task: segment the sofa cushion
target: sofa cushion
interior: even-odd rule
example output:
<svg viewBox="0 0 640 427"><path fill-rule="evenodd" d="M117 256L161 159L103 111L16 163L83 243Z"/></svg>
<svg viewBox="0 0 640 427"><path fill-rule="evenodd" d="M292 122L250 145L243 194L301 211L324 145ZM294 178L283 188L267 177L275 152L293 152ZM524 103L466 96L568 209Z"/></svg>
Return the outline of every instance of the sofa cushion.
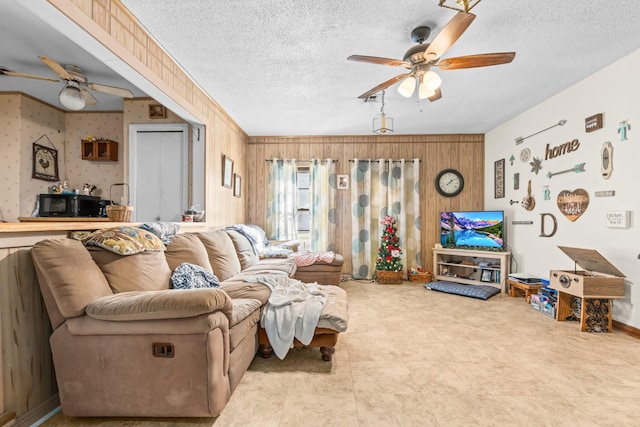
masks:
<svg viewBox="0 0 640 427"><path fill-rule="evenodd" d="M238 278L235 277L220 283L220 289L224 290L232 299L257 299L263 306L268 300L271 292L267 286L257 282L245 282Z"/></svg>
<svg viewBox="0 0 640 427"><path fill-rule="evenodd" d="M171 284L174 289L185 289L208 288L215 288L219 287L219 280L214 274L197 265L188 263L182 263L174 270L170 278Z"/></svg>
<svg viewBox="0 0 640 427"><path fill-rule="evenodd" d="M102 271L114 293L133 291L165 290L170 288L170 280L171 272L165 258L164 252L143 252L128 256L121 256L105 250L97 248L91 248L89 252L96 263Z"/></svg>
<svg viewBox="0 0 640 427"><path fill-rule="evenodd" d="M237 298L232 300L233 312L231 317L230 326L232 327L251 315L251 314L257 310L259 310L262 305L260 301L256 299Z"/></svg>
<svg viewBox="0 0 640 427"><path fill-rule="evenodd" d="M242 270L243 270L255 264L259 261L259 257L254 251L252 243L243 235L239 232L235 230L231 229L227 229L226 232L230 237L233 242L235 249L241 265Z"/></svg>
<svg viewBox="0 0 640 427"><path fill-rule="evenodd" d="M97 320L120 321L145 320L192 317L218 310L223 311L227 317L231 318L233 309L231 300L226 293L216 289L208 288L201 289L175 290L144 292L124 292L97 299L87 306L86 311L87 315Z"/></svg>
<svg viewBox="0 0 640 427"><path fill-rule="evenodd" d="M172 237L171 243L166 246L165 255L169 268L173 271L179 265L186 262L200 266L213 274L213 270L209 261L208 255L204 245L195 233L184 233Z"/></svg>
<svg viewBox="0 0 640 427"><path fill-rule="evenodd" d="M229 343L230 351L233 352L241 343L247 339L256 340L256 328L259 323L260 317L260 310L255 310L235 325L229 329ZM256 353L253 348L252 355Z"/></svg>
<svg viewBox="0 0 640 427"><path fill-rule="evenodd" d="M146 251L160 251L165 250L165 246L157 235L151 232L138 227L125 226L111 228L98 230L90 234L81 241L87 246L96 246L120 255L130 255Z"/></svg>
<svg viewBox="0 0 640 427"><path fill-rule="evenodd" d="M221 282L236 275L241 271L241 264L236 254L234 245L228 234L223 229L218 231L203 233L197 233L198 238L202 241L206 249L213 272L218 277Z"/></svg>
<svg viewBox="0 0 640 427"><path fill-rule="evenodd" d="M103 274L80 241L69 239L54 239L37 242L32 249L32 256L44 296L46 288L49 292L63 317L68 318L83 315L86 306L97 298L113 294ZM48 311L54 312L49 305L49 301L45 298ZM59 322L52 319L52 324L55 329Z"/></svg>

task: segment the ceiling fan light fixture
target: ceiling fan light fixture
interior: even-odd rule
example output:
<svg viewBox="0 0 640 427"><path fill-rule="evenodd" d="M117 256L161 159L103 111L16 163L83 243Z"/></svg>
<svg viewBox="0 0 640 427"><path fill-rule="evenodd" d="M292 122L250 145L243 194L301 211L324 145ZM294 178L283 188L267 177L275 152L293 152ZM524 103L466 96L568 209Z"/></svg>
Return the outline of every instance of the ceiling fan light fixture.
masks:
<svg viewBox="0 0 640 427"><path fill-rule="evenodd" d="M481 1L481 0L439 0L439 6L467 13Z"/></svg>
<svg viewBox="0 0 640 427"><path fill-rule="evenodd" d="M442 82L441 78L438 74L430 70L423 74L422 80L421 87L423 86L430 91L434 91L440 87Z"/></svg>
<svg viewBox="0 0 640 427"><path fill-rule="evenodd" d="M70 82L65 85L65 87L59 92L59 100L62 106L70 110L76 111L81 110L86 106L86 101L78 87Z"/></svg>
<svg viewBox="0 0 640 427"><path fill-rule="evenodd" d="M415 90L416 85L416 81L414 77L411 76L407 78L399 85L398 90L399 94L403 96L408 98L411 97Z"/></svg>
<svg viewBox="0 0 640 427"><path fill-rule="evenodd" d="M385 91L382 91L382 105L380 110L380 114L376 115L373 120L373 133L382 135L393 132L393 118L387 116L384 112L384 99Z"/></svg>
<svg viewBox="0 0 640 427"><path fill-rule="evenodd" d="M419 99L426 99L435 95L435 90L431 90L427 88L424 84L421 84L419 90Z"/></svg>

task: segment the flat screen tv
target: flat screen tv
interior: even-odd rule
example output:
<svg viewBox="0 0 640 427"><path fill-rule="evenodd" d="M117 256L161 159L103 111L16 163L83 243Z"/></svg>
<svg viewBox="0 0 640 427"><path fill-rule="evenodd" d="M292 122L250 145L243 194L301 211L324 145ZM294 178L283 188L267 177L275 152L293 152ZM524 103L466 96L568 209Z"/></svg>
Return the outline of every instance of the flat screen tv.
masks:
<svg viewBox="0 0 640 427"><path fill-rule="evenodd" d="M505 250L504 231L504 211L463 211L461 212L441 212L440 219L441 245L445 248L452 248L485 250L501 251Z"/></svg>

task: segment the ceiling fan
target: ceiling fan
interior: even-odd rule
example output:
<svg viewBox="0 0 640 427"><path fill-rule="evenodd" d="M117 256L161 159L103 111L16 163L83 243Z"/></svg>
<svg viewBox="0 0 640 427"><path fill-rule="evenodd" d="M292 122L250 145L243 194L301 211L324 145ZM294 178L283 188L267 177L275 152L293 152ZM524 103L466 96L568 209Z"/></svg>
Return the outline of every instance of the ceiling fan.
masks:
<svg viewBox="0 0 640 427"><path fill-rule="evenodd" d="M98 102L95 98L87 89L122 97L129 98L133 97L132 92L127 89L95 83L89 82L86 76L79 67L72 65L63 66L54 60L44 56L39 56L40 60L52 69L65 83L65 85L59 95L59 100L62 105L70 110L81 110L87 105L96 105ZM59 83L60 80L34 75L15 72L0 67L0 75L29 78Z"/></svg>
<svg viewBox="0 0 640 427"><path fill-rule="evenodd" d="M414 29L411 34L412 40L419 43L407 50L402 60L371 56L352 55L347 58L349 60L383 65L400 66L409 69L408 73L401 74L386 81L359 96L360 99L366 99L394 84L403 81L398 88L399 93L406 97L411 97L417 85L419 89L418 94L420 99L435 101L441 98L442 94L440 89L441 79L431 68L436 67L442 70L447 70L482 67L509 63L515 58L515 52L506 52L470 55L445 59L440 59L445 52L452 46L470 25L476 16L470 13L459 12L446 25L431 43L424 43L429 37L431 30L428 26L420 26Z"/></svg>

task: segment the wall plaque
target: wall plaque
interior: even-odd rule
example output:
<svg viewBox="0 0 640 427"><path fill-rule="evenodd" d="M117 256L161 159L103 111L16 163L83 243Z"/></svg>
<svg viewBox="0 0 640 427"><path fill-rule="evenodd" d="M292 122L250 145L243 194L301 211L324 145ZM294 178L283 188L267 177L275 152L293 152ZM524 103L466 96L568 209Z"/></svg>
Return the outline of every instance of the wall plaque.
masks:
<svg viewBox="0 0 640 427"><path fill-rule="evenodd" d="M564 190L559 193L557 197L557 205L562 214L572 222L578 219L586 210L589 204L589 194L583 189L577 189L572 191Z"/></svg>
<svg viewBox="0 0 640 427"><path fill-rule="evenodd" d="M612 228L629 228L629 221L630 211L610 211L605 213L605 219L607 227Z"/></svg>
<svg viewBox="0 0 640 427"><path fill-rule="evenodd" d="M504 189L505 183L505 159L500 159L494 163L494 177L495 193L494 198L501 198L505 197L505 187Z"/></svg>
<svg viewBox="0 0 640 427"><path fill-rule="evenodd" d="M596 130L601 129L603 126L603 115L604 114L600 113L586 118L585 121L585 131L588 132L592 132Z"/></svg>

